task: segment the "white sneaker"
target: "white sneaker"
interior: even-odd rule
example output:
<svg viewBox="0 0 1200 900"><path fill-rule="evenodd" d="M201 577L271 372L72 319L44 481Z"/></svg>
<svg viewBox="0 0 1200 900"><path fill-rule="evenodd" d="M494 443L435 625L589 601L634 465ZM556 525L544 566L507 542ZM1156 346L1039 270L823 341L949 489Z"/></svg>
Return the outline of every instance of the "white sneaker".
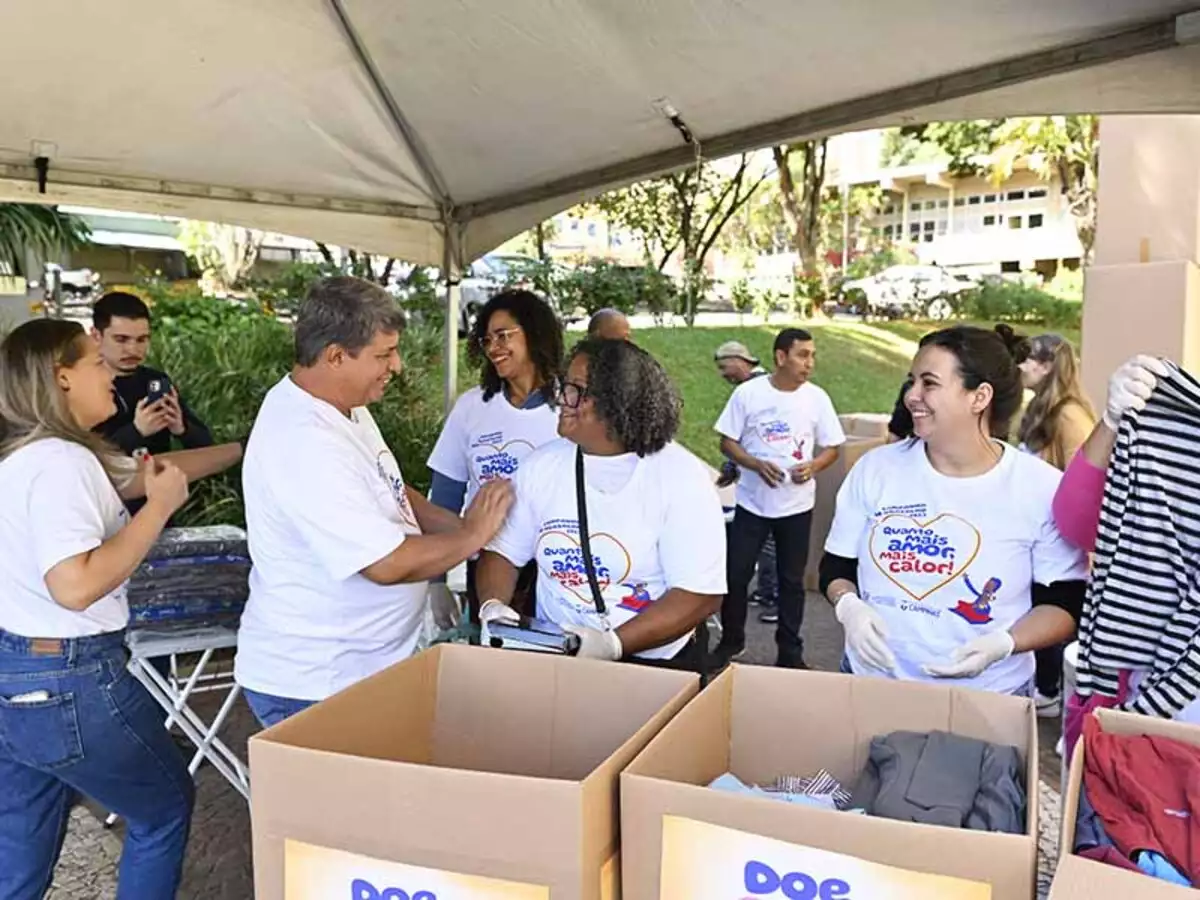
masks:
<svg viewBox="0 0 1200 900"><path fill-rule="evenodd" d="M1056 744L1055 751L1058 757L1062 758L1064 755L1065 745L1064 738L1060 737Z"/></svg>
<svg viewBox="0 0 1200 900"><path fill-rule="evenodd" d="M1042 718L1057 718L1061 716L1062 712L1061 697L1047 697L1036 691L1034 697L1037 717Z"/></svg>

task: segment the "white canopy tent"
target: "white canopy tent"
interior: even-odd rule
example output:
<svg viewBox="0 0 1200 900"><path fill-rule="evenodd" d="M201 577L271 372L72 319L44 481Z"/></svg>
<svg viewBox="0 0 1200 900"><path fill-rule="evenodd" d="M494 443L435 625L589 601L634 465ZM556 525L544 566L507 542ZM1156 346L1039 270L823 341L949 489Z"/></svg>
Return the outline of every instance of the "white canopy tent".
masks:
<svg viewBox="0 0 1200 900"><path fill-rule="evenodd" d="M468 261L558 211L602 190L692 163L697 149L684 140L690 132L708 158L785 141L889 124L1042 113L1199 112L1200 16L1196 0L841 0L222 0L182 3L153 0L7 0L0 9L0 200L87 205L230 222L444 266L452 276ZM453 396L455 352L447 352L447 393ZM456 322L456 289L449 289L449 322Z"/></svg>

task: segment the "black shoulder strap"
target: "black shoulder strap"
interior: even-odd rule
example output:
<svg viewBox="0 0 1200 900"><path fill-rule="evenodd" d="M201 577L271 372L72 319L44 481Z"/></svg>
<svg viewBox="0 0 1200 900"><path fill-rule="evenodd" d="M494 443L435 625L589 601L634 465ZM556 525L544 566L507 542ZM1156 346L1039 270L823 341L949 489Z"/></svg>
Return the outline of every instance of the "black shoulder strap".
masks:
<svg viewBox="0 0 1200 900"><path fill-rule="evenodd" d="M597 579L591 548L586 506L584 472L584 455L582 449L577 447L575 474L577 509L580 537L580 543L585 570L597 612L602 616L606 615L606 606Z"/></svg>

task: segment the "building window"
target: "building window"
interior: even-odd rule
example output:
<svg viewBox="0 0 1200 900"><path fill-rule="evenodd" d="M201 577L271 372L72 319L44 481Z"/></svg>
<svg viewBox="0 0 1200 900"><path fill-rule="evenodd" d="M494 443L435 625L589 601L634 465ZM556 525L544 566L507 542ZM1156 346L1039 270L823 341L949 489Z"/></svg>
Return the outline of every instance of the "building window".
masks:
<svg viewBox="0 0 1200 900"><path fill-rule="evenodd" d="M580 223L578 219L571 219L570 224L570 230L575 231L579 230Z"/></svg>
<svg viewBox="0 0 1200 900"><path fill-rule="evenodd" d="M924 208L928 210L933 210L936 206L934 201L930 200L924 202Z"/></svg>
<svg viewBox="0 0 1200 900"><path fill-rule="evenodd" d="M965 205L965 198L961 197L956 197L953 206L957 207L961 207Z"/></svg>
<svg viewBox="0 0 1200 900"><path fill-rule="evenodd" d="M1023 217L1018 215L1016 216L1009 216L1007 222L1008 226L1010 230L1020 230L1023 226Z"/></svg>
<svg viewBox="0 0 1200 900"><path fill-rule="evenodd" d="M935 227L935 223L932 221L926 221L922 223L923 229L926 232L930 232L934 231Z"/></svg>
<svg viewBox="0 0 1200 900"><path fill-rule="evenodd" d="M910 212L919 212L921 209L921 205L918 201L918 203L914 203L910 204Z"/></svg>
<svg viewBox="0 0 1200 900"><path fill-rule="evenodd" d="M983 218L983 225L986 227L990 227L996 224L996 215L985 215Z"/></svg>
<svg viewBox="0 0 1200 900"><path fill-rule="evenodd" d="M591 237L595 237L597 230L596 225L593 221L587 224L587 234Z"/></svg>
<svg viewBox="0 0 1200 900"><path fill-rule="evenodd" d="M890 215L896 213L896 208L894 204L888 204L883 211L885 215Z"/></svg>
<svg viewBox="0 0 1200 900"><path fill-rule="evenodd" d="M946 209L949 205L948 200L943 199L939 201L937 205L939 209Z"/></svg>
<svg viewBox="0 0 1200 900"><path fill-rule="evenodd" d="M927 243L931 243L934 239L934 234L928 233L923 236L923 241Z"/></svg>
<svg viewBox="0 0 1200 900"><path fill-rule="evenodd" d="M1019 201L1025 199L1026 194L1024 190L1017 190L1015 191L1011 191L1007 193L1006 198L1009 201Z"/></svg>
<svg viewBox="0 0 1200 900"><path fill-rule="evenodd" d="M886 239L890 240L893 235L893 225L886 225L883 230L883 235Z"/></svg>
<svg viewBox="0 0 1200 900"><path fill-rule="evenodd" d="M920 223L911 223L909 227L909 232L911 237L916 238L920 233Z"/></svg>
<svg viewBox="0 0 1200 900"><path fill-rule="evenodd" d="M1032 229L1042 227L1044 219L1043 214L1031 214L1028 218L1028 227Z"/></svg>
<svg viewBox="0 0 1200 900"><path fill-rule="evenodd" d="M1027 192L1028 199L1039 199L1047 197L1047 189L1032 189Z"/></svg>
<svg viewBox="0 0 1200 900"><path fill-rule="evenodd" d="M945 221L938 223L937 232L939 235L943 235L947 234L948 229L948 225Z"/></svg>
<svg viewBox="0 0 1200 900"><path fill-rule="evenodd" d="M997 195L993 193L994 194L985 194L983 197L983 202L986 204L990 204L995 203L997 199Z"/></svg>
<svg viewBox="0 0 1200 900"><path fill-rule="evenodd" d="M973 195L968 198L968 205L979 205L982 199L981 195Z"/></svg>

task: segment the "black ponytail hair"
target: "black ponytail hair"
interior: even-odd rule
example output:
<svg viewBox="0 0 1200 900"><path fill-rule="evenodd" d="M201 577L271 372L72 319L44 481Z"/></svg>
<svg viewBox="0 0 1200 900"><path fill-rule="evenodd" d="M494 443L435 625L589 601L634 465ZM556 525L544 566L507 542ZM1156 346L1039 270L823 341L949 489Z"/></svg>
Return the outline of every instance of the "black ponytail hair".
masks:
<svg viewBox="0 0 1200 900"><path fill-rule="evenodd" d="M919 343L920 348L937 346L955 355L960 376L967 390L975 390L985 383L991 385L993 392L991 404L985 412L991 437L1008 440L1012 421L1022 404L1023 387L1019 366L1030 354L1030 342L1026 336L1018 334L1008 324L997 324L993 330L972 326L960 325L933 332L924 336Z"/></svg>

